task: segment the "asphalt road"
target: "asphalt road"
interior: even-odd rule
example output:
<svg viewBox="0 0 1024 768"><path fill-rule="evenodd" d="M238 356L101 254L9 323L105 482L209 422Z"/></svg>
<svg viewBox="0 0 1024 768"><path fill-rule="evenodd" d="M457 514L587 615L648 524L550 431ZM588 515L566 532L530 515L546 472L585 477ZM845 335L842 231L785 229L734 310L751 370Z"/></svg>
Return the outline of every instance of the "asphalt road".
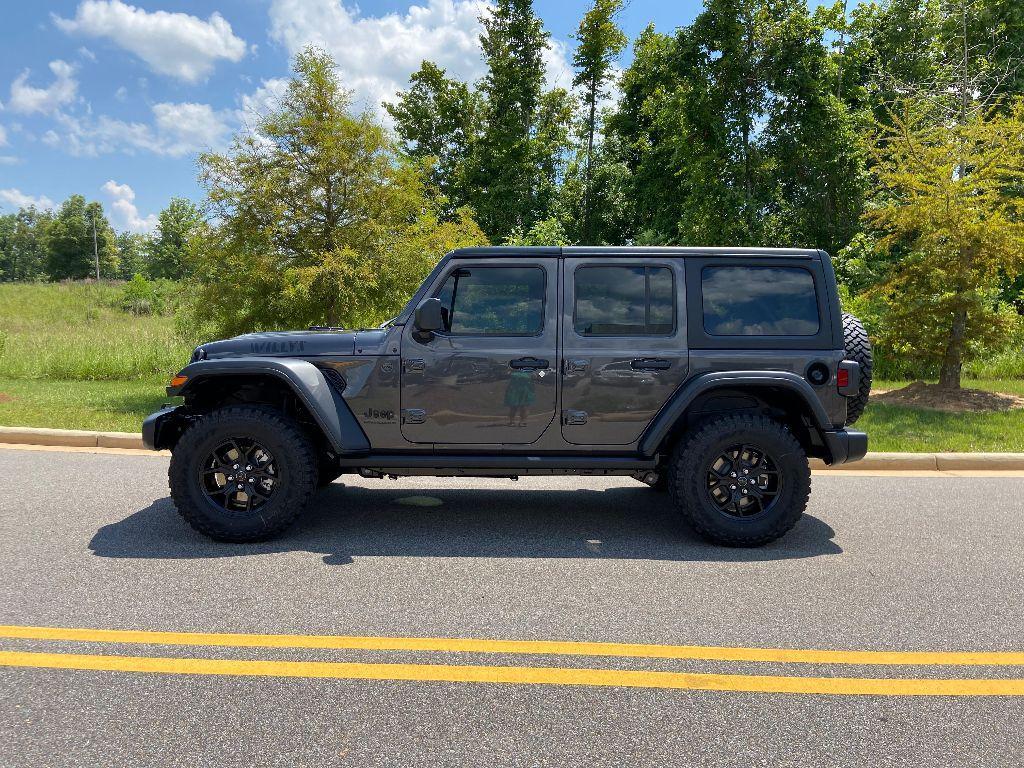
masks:
<svg viewBox="0 0 1024 768"><path fill-rule="evenodd" d="M787 538L759 550L730 550L705 544L676 522L664 497L628 479L418 480L376 481L347 478L324 491L298 526L277 541L256 545L219 545L194 534L177 516L167 496L165 457L1 449L0 465L0 622L4 625L183 632L565 641L855 651L956 651L992 653L1024 651L1024 478L815 476L809 514ZM566 654L274 647L17 638L0 627L0 652L29 659L29 666L0 665L0 766L497 765L534 766L1020 766L1024 696L928 696L854 695L638 687L369 679L298 677L65 669L35 659L96 655L138 658L225 660L408 665L413 677L441 665L583 670L692 673L730 680L797 678L1021 680L1024 666L980 661L974 665L827 663Z"/></svg>

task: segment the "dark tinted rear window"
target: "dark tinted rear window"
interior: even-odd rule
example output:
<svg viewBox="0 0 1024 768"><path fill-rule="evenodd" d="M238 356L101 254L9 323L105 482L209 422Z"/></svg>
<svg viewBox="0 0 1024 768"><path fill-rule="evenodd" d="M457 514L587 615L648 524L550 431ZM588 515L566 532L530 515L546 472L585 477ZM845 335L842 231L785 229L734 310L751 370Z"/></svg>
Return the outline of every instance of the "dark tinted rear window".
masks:
<svg viewBox="0 0 1024 768"><path fill-rule="evenodd" d="M809 270L793 267L724 266L703 268L702 276L703 323L707 334L721 336L815 336L819 329L819 314L813 278Z"/></svg>
<svg viewBox="0 0 1024 768"><path fill-rule="evenodd" d="M575 273L575 311L574 326L577 333L584 336L620 336L671 335L674 329L675 315L675 294L672 274L668 267L596 266L578 268Z"/></svg>

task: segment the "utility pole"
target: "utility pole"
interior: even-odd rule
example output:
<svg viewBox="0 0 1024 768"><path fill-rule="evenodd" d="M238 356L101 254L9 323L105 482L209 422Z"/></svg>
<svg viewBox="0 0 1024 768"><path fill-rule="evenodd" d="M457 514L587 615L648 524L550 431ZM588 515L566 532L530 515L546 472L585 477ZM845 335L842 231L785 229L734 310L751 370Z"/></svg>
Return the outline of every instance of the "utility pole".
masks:
<svg viewBox="0 0 1024 768"><path fill-rule="evenodd" d="M93 209L92 216L93 232L94 252L94 256L96 280L98 283L100 280L100 265L98 255L97 233L95 213Z"/></svg>

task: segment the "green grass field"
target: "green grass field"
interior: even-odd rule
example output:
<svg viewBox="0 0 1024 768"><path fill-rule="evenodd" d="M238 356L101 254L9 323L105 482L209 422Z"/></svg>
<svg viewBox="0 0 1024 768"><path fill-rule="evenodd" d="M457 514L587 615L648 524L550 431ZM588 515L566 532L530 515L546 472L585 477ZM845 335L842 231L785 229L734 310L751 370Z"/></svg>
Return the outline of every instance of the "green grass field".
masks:
<svg viewBox="0 0 1024 768"><path fill-rule="evenodd" d="M164 315L136 316L123 311L117 306L122 290L119 285L78 283L58 284L0 284L0 379L41 379L65 381L118 381L163 380L180 368L192 348L175 337L172 317Z"/></svg>
<svg viewBox="0 0 1024 768"><path fill-rule="evenodd" d="M170 377L186 363L192 346L176 337L170 315L133 316L119 309L120 287L116 285L66 284L14 285L0 283L0 425L127 431L139 431L142 419L165 401L164 388ZM869 432L872 451L1024 451L1024 409L1001 413L957 414L871 403L857 427ZM1024 380L999 378L967 381L965 386L1024 395ZM876 382L879 387L889 389L901 386L901 382Z"/></svg>

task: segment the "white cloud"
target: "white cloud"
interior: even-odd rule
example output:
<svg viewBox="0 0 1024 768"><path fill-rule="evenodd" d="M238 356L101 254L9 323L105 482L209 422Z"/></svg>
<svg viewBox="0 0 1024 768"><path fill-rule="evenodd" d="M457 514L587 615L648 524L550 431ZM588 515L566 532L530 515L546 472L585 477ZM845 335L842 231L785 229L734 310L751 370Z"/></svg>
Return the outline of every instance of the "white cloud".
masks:
<svg viewBox="0 0 1024 768"><path fill-rule="evenodd" d="M42 209L52 209L54 205L53 201L45 196L34 197L19 190L14 188L0 189L0 202L13 209L25 208L32 206Z"/></svg>
<svg viewBox="0 0 1024 768"><path fill-rule="evenodd" d="M0 155L0 165L14 165L20 163L20 158L15 156L7 155Z"/></svg>
<svg viewBox="0 0 1024 768"><path fill-rule="evenodd" d="M127 99L128 93L126 86L120 86L115 93L115 98L119 101L123 102Z"/></svg>
<svg viewBox="0 0 1024 768"><path fill-rule="evenodd" d="M6 130L3 125L0 125L0 147L5 146L9 143L8 142Z"/></svg>
<svg viewBox="0 0 1024 768"><path fill-rule="evenodd" d="M72 102L76 98L78 84L74 77L75 67L62 60L50 61L49 68L56 78L47 88L39 88L26 84L31 71L26 69L12 81L8 106L13 111L29 114L36 112L47 114L53 113L62 105Z"/></svg>
<svg viewBox="0 0 1024 768"><path fill-rule="evenodd" d="M54 24L65 32L109 38L117 45L141 58L156 72L190 82L196 82L208 76L219 58L238 63L245 55L247 48L246 42L234 34L229 22L216 12L204 20L186 13L161 11L149 12L118 0L84 0L78 5L75 17L70 20L53 15Z"/></svg>
<svg viewBox="0 0 1024 768"><path fill-rule="evenodd" d="M204 150L221 148L229 131L233 114L229 111L216 111L207 104L185 103L159 103L152 106L153 123L129 122L102 115L97 118L76 116L64 113L55 115L62 131L48 130L41 140L49 146L64 149L74 156L96 156L119 152L131 155L139 151L178 157Z"/></svg>
<svg viewBox="0 0 1024 768"><path fill-rule="evenodd" d="M377 17L360 15L358 8L346 6L342 0L273 0L270 10L271 37L283 44L292 56L309 44L317 45L331 54L339 65L345 86L354 91L358 106L372 109L382 115L381 102L392 100L396 92L408 86L408 76L418 69L424 59L431 60L448 71L449 76L468 81L477 80L486 72L479 45L480 26L478 18L488 10L484 0L426 0L426 5L411 5L405 13L392 13ZM567 59L567 48L561 41L552 40L552 48L544 56L549 87L571 85L572 69Z"/></svg>
<svg viewBox="0 0 1024 768"><path fill-rule="evenodd" d="M229 130L225 114L214 110L208 104L186 103L161 103L153 106L157 132L165 147L164 154L180 155L199 150L214 148L221 146Z"/></svg>
<svg viewBox="0 0 1024 768"><path fill-rule="evenodd" d="M91 62L96 62L96 55L88 48L84 46L77 48L80 57Z"/></svg>
<svg viewBox="0 0 1024 768"><path fill-rule="evenodd" d="M237 118L242 124L250 126L263 116L274 110L278 105L288 86L288 78L274 78L261 81L261 86L251 93L239 96L240 107L237 113Z"/></svg>
<svg viewBox="0 0 1024 768"><path fill-rule="evenodd" d="M157 226L158 218L155 213L145 217L141 217L134 202L136 192L127 184L119 184L112 180L108 180L101 188L111 199L111 219L117 228L134 232L150 232Z"/></svg>

